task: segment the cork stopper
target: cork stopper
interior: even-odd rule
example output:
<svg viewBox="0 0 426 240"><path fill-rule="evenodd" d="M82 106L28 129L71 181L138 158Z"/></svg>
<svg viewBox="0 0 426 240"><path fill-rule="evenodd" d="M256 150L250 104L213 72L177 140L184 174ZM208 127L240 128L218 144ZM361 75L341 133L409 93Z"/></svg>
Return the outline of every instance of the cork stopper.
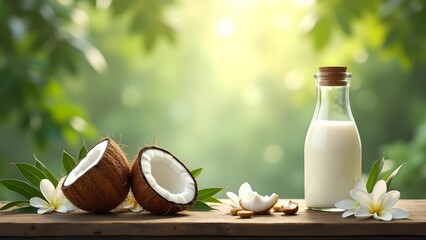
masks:
<svg viewBox="0 0 426 240"><path fill-rule="evenodd" d="M315 78L317 79L319 85L324 86L347 86L351 77L351 73L347 72L347 67L341 66L325 66L323 67L319 67L319 73L315 74Z"/></svg>

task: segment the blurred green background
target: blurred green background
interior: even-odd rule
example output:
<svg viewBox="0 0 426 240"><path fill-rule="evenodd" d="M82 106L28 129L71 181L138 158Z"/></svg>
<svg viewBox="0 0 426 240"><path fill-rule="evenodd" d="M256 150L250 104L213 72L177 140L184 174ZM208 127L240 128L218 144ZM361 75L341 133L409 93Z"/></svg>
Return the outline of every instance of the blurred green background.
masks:
<svg viewBox="0 0 426 240"><path fill-rule="evenodd" d="M347 65L353 74L351 89L351 107L361 135L363 150L363 172L367 173L373 162L384 152L390 161L384 166L388 169L407 162L391 185L401 191L402 198L426 198L426 35L426 2L418 0L359 1L269 0L139 0L91 0L5 0L0 2L0 175L1 179L20 176L10 162L33 162L33 153L59 176L61 172L62 148L75 155L84 141L88 148L105 136L109 136L121 143L129 159L133 159L139 148L151 144L157 144L176 154L191 169L202 166L207 167L199 179L200 187L229 186L228 190L236 191L242 182L247 181L262 194L279 193L281 198L303 198L303 151L304 139L316 104L314 74L321 65ZM15 198L0 185L0 199Z"/></svg>

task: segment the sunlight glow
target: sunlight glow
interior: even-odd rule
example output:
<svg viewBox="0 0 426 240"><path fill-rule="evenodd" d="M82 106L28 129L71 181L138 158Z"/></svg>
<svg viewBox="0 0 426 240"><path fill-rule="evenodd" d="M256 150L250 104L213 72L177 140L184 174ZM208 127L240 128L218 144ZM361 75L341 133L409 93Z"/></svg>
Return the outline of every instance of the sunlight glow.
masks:
<svg viewBox="0 0 426 240"><path fill-rule="evenodd" d="M236 30L235 22L232 19L228 18L221 18L223 19L219 19L216 24L215 29L217 35L222 38L230 37L234 35Z"/></svg>
<svg viewBox="0 0 426 240"><path fill-rule="evenodd" d="M105 9L109 8L112 2L112 0L96 0L96 7L99 9Z"/></svg>
<svg viewBox="0 0 426 240"><path fill-rule="evenodd" d="M302 7L306 7L306 8L314 6L316 4L316 0L294 0L292 1L295 6Z"/></svg>
<svg viewBox="0 0 426 240"><path fill-rule="evenodd" d="M279 29L284 30L288 29L291 25L292 24L292 20L288 15L284 13L281 13L275 16L275 26Z"/></svg>
<svg viewBox="0 0 426 240"><path fill-rule="evenodd" d="M284 79L284 86L290 90L294 91L299 89L303 86L305 82L302 74L298 71L291 71L286 75Z"/></svg>
<svg viewBox="0 0 426 240"><path fill-rule="evenodd" d="M243 96L242 94L243 101L247 106L252 107L257 106L261 103L263 99L263 95L259 88L254 86L250 86L243 91Z"/></svg>

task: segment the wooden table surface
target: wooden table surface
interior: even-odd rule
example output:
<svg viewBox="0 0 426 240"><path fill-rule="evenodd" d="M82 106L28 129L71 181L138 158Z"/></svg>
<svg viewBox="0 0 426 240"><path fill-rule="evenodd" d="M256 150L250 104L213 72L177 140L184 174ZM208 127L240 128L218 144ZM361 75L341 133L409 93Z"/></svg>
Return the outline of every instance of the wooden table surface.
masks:
<svg viewBox="0 0 426 240"><path fill-rule="evenodd" d="M300 206L299 211L295 216L286 216L280 213L272 213L268 215L256 215L249 219L242 219L229 214L230 207L226 204L215 206L218 211L202 212L187 211L173 216L160 216L144 212L140 213L123 212L103 214L93 214L80 211L66 214L54 213L41 215L4 212L0 212L0 238L49 237L58 237L67 239L98 238L102 236L119 239L134 239L142 237L146 239L195 237L208 239L217 237L245 239L256 237L282 238L286 237L301 239L315 236L320 238L347 237L357 238L364 237L371 237L375 239L395 237L426 239L426 200L400 200L397 205L407 210L410 215L409 219L387 222L370 219L358 219L354 217L342 219L340 213L326 213L306 210L304 200L297 200ZM279 204L283 204L284 200L280 200Z"/></svg>

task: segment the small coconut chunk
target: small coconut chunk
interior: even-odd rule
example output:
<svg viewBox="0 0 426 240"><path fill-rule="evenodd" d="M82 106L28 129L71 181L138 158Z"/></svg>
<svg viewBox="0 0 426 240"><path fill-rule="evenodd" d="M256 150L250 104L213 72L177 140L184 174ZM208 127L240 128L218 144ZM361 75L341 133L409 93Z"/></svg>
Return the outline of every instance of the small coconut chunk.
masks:
<svg viewBox="0 0 426 240"><path fill-rule="evenodd" d="M238 207L234 208L233 207L230 211L231 215L233 216L237 216L238 212L244 210L242 208Z"/></svg>
<svg viewBox="0 0 426 240"><path fill-rule="evenodd" d="M241 207L247 210L253 211L256 214L265 213L269 213L270 209L277 203L278 199L278 195L274 193L270 196L266 195L267 196L262 196L260 195L256 192L252 192L247 195L247 196L240 199L240 203Z"/></svg>
<svg viewBox="0 0 426 240"><path fill-rule="evenodd" d="M282 212L283 211L283 207L278 205L274 205L273 208L274 212Z"/></svg>
<svg viewBox="0 0 426 240"><path fill-rule="evenodd" d="M249 183L245 182L240 186L239 191L239 197L242 198L246 197L247 196L251 193L253 192L253 191Z"/></svg>
<svg viewBox="0 0 426 240"><path fill-rule="evenodd" d="M242 211L238 211L238 213L237 213L240 218L251 218L254 214L254 212L253 211L245 210L240 210Z"/></svg>
<svg viewBox="0 0 426 240"><path fill-rule="evenodd" d="M282 212L286 215L293 215L297 213L298 211L298 203L296 202L294 202L290 200L289 201L285 203L282 207Z"/></svg>

